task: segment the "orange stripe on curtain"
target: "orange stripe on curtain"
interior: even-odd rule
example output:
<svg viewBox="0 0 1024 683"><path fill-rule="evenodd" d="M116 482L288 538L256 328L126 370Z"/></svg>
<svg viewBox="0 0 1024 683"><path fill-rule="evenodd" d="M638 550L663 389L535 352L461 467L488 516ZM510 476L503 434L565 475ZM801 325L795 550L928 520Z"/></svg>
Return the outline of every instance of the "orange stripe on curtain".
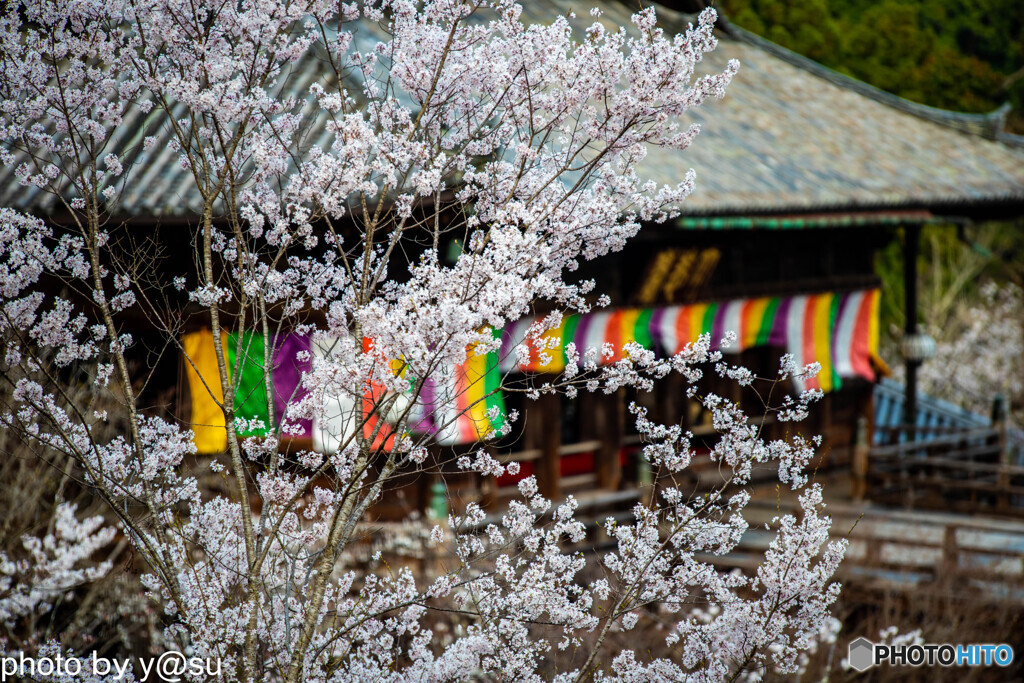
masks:
<svg viewBox="0 0 1024 683"><path fill-rule="evenodd" d="M873 381L875 376L869 360L872 354L871 336L873 327L877 336L877 321L875 317L877 305L877 292L871 292L862 297L857 315L850 351L851 364L857 375ZM871 299L875 300L874 307Z"/></svg>

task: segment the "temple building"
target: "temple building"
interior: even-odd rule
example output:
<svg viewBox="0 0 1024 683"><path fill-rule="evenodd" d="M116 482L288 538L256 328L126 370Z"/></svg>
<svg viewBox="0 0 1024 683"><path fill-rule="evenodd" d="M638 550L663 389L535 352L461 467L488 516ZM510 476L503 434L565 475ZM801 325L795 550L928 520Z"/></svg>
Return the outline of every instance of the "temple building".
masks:
<svg viewBox="0 0 1024 683"><path fill-rule="evenodd" d="M416 425L435 432L442 449L474 448L508 409L518 409L524 417L510 435L487 446L499 456L524 462L520 476L535 472L545 493L554 497L577 491L622 491L651 478L636 455L640 446L625 406L635 400L663 420L680 415L693 434L713 436L698 405L686 398L679 380L665 380L650 394L581 395L575 401L546 395L535 401L491 391L505 374L559 372L569 340L580 346L610 343L617 355L630 340L663 355L673 353L706 332L717 346L728 329L738 336L724 351L727 361L747 365L762 377L775 377L781 355L791 353L799 364L818 362L822 370L814 380L786 384L782 390L820 389L825 395L802 430L823 434L822 463L842 468L870 422L873 384L893 360L878 357L880 282L874 271L875 253L901 234L912 264L920 229L933 225L961 225L1024 214L1024 139L1002 132L1002 116L957 114L914 104L850 79L722 21L719 48L705 58L701 71L720 72L731 58L742 64L724 100L710 102L689 115L702 131L686 153L651 148L637 171L661 184L676 184L694 168L697 188L670 222L647 225L621 252L581 265L580 277L596 279L596 291L611 296L612 308L565 318L553 335L562 341L548 359L534 358L520 366L511 350L531 321L520 321L494 333L503 335L503 353L474 357L452 372L452 386L430 388L462 397L466 413L448 420L425 398ZM158 144L134 160L137 183L121 200L119 217L141 232L191 230L198 199L187 194L191 176L179 166L171 145ZM154 384L152 398L187 425L217 424L201 379L203 364L163 360L163 389ZM0 170L4 204L63 222L53 198L18 184L11 164ZM353 405L343 406L307 428L308 445L329 450ZM577 4L564 0L525 3L523 21L540 23L565 14ZM298 385L294 362L275 369L273 402L283 407ZM282 358L310 358L318 349L301 335L284 335L273 344ZM183 338L192 358L205 359L213 337L199 322ZM700 390L726 391L756 416L759 396L751 390L731 390L708 376ZM596 0L609 27L629 25L630 3ZM243 395L268 405L261 368L255 368ZM513 479L472 484L485 501L497 500ZM658 13L666 30L681 30L693 17L664 7ZM252 331L235 331L228 349L266 343ZM423 478L397 508L426 507ZM164 248L171 258L189 258L190 240L169 240ZM224 446L200 426L196 431L199 451L215 451ZM295 80L296 91L306 92L318 73ZM122 128L125 134L146 124L142 114ZM764 415L765 429L785 429ZM453 242L443 249L457 256L460 244ZM583 28L591 18L573 19Z"/></svg>

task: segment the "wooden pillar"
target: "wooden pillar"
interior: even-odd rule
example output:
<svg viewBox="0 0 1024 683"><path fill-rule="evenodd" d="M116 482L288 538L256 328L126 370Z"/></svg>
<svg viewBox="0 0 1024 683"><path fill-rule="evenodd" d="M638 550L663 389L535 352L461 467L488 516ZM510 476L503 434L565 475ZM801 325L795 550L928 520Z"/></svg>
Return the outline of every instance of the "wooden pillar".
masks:
<svg viewBox="0 0 1024 683"><path fill-rule="evenodd" d="M620 388L615 394L594 394L594 413L593 418L596 438L601 442L595 456L595 465L598 488L617 490L621 482L622 475L620 457L624 427L625 400L624 389Z"/></svg>
<svg viewBox="0 0 1024 683"><path fill-rule="evenodd" d="M536 466L536 473L540 490L545 497L554 500L561 497L560 483L561 409L560 395L556 394L543 394L532 406L539 414L539 446L541 454Z"/></svg>
<svg viewBox="0 0 1024 683"><path fill-rule="evenodd" d="M942 558L941 573L942 577L951 582L955 576L959 568L959 555L958 550L957 527L949 524L944 530L943 539Z"/></svg>
<svg viewBox="0 0 1024 683"><path fill-rule="evenodd" d="M418 471L413 485L416 509L424 515L428 515L430 511L431 497L431 486L434 480L441 476L441 463L444 459L441 447L433 443L428 448L428 458Z"/></svg>
<svg viewBox="0 0 1024 683"><path fill-rule="evenodd" d="M877 428L876 419L876 410L874 385L870 385L863 393L860 403L861 407L860 414L865 416L867 421L867 427L866 434L869 447L876 445L876 432Z"/></svg>
<svg viewBox="0 0 1024 683"><path fill-rule="evenodd" d="M826 470L836 465L835 460L834 450L837 443L834 432L835 428L833 424L833 395L830 391L824 395L819 404L814 432L822 437L821 445L817 450L816 469Z"/></svg>
<svg viewBox="0 0 1024 683"><path fill-rule="evenodd" d="M857 421L856 434L851 467L852 475L851 498L855 501L861 501L865 499L867 492L867 477L869 464L868 427L868 418L861 414Z"/></svg>
<svg viewBox="0 0 1024 683"><path fill-rule="evenodd" d="M907 338L917 334L918 303L917 288L917 267L921 227L913 224L905 226L904 262L905 332ZM905 363L906 375L904 410L904 423L912 427L916 424L917 404L917 370L921 361L907 359ZM907 440L916 441L916 430L910 429Z"/></svg>
<svg viewBox="0 0 1024 683"><path fill-rule="evenodd" d="M997 474L997 510L1006 511L1010 509L1010 477L1009 472L1010 456L1007 437L1007 427L1005 398L1000 394L994 398L992 409L992 426L996 433L996 441L998 452L997 460L999 468Z"/></svg>
<svg viewBox="0 0 1024 683"><path fill-rule="evenodd" d="M657 383L656 388L658 395L658 403L661 407L661 414L657 416L663 424L670 425L674 423L687 423L686 407L688 400L685 394L687 385L681 374L673 372Z"/></svg>

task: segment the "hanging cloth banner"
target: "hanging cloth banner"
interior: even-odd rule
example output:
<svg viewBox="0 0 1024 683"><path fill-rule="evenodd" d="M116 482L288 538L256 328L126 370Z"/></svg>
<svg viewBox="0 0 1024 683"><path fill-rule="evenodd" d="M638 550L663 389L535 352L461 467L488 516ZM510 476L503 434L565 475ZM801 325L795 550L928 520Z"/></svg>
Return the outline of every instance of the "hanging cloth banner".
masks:
<svg viewBox="0 0 1024 683"><path fill-rule="evenodd" d="M323 413L317 415L312 424L313 446L318 452L333 453L348 446L359 432L365 439L372 440L371 448L390 451L394 446L396 431L392 425L409 403L407 398L387 392L381 384L371 383L362 388L361 396L342 389L336 394L325 394L323 398ZM327 362L339 341L335 338L318 340L312 344L315 360L318 364ZM362 343L363 353L369 353L372 349L371 342L365 338ZM388 414L381 420L379 414L382 405L391 405ZM391 363L392 370L398 372L401 364Z"/></svg>
<svg viewBox="0 0 1024 683"><path fill-rule="evenodd" d="M795 381L798 390L817 389L827 392L841 388L843 377L862 377L871 381L876 380L870 359L877 358L879 289L844 294L826 293L788 297L769 297L647 309L623 309L563 317L560 326L541 334L541 343L531 345L528 362L519 363L515 352L537 320L531 317L508 325L503 333L500 372L522 371L544 373L562 373L567 362L566 349L573 342L580 356L589 348L610 349L610 355L602 353L597 358L598 365L610 365L623 358L625 344L634 342L663 356L675 355L703 334L711 335L712 347L727 353L738 353L753 347L768 345L784 347L800 367L817 362L822 368L816 377ZM727 331L736 332L736 338L728 345L720 345Z"/></svg>
<svg viewBox="0 0 1024 683"><path fill-rule="evenodd" d="M332 453L360 427L366 439L374 435L374 446L391 449L396 435L387 425L408 409L410 431L432 435L440 445L466 444L484 440L503 425L505 408L501 390L502 376L509 372L561 373L566 367L568 343L572 342L581 356L589 348L599 348L598 365L609 365L624 358L627 343L635 343L664 357L678 353L704 333L711 335L713 347L730 354L765 345L781 347L793 356L798 368L816 362L822 367L817 377L793 380L798 391L817 388L826 393L841 388L844 378L877 379L871 362L878 359L879 290L744 299L657 308L605 310L589 314L563 316L560 326L545 332L520 363L515 352L537 320L532 318L512 322L494 336L501 339L500 351L479 352L467 348L467 361L424 380L420 394L410 407L408 398L395 400L384 424L379 424L376 407L385 396L379 387L369 387L359 401L350 396L328 397L324 416L302 428L312 433L314 449ZM210 331L204 330L183 337L192 403L192 423L200 453L218 452L226 448L219 379ZM235 397L236 414L248 420L259 419L269 425L263 368L264 344L259 334L225 335L231 371L240 368ZM286 405L304 396L300 376L311 368L310 357L323 357L329 350L299 335L291 334L277 338L272 376L276 422L280 421ZM720 344L727 330L737 333L727 347Z"/></svg>
<svg viewBox="0 0 1024 683"><path fill-rule="evenodd" d="M223 409L223 393L212 334L209 328L183 335L182 342L187 381L191 400L190 423L195 435L194 442L199 453L218 453L227 449L227 439ZM269 432L270 417L265 376L265 344L263 334L251 333L222 333L221 338L229 378L235 379L234 409L236 417L246 421L246 426L237 432L241 436L264 436ZM310 369L310 342L308 338L292 333L278 335L275 341L274 364L271 374L274 405L274 427L279 426L287 405L303 398L306 392L301 386L301 376ZM312 429L311 420L298 420L299 431L289 436L309 436Z"/></svg>
<svg viewBox="0 0 1024 683"><path fill-rule="evenodd" d="M215 453L227 450L227 439L224 414L220 406L223 402L223 392L212 332L208 328L183 336L182 343L187 382L191 399L190 422L194 435L194 442L199 453ZM227 335L221 334L222 348L227 346Z"/></svg>
<svg viewBox="0 0 1024 683"><path fill-rule="evenodd" d="M278 425L284 417L287 406L304 398L307 393L301 382L303 375L311 369L312 345L309 337L293 333L286 333L278 336L275 341L274 363L272 371L272 381L275 416ZM291 420L298 429L291 436L306 437L312 436L312 420L302 419L297 421Z"/></svg>
<svg viewBox="0 0 1024 683"><path fill-rule="evenodd" d="M373 440L373 447L391 450L397 434L387 423L408 406L409 400L401 395L390 402L392 407L383 424L378 419L377 408L387 397L381 386L367 386L358 401L349 395L324 396L324 413L314 421L303 419L296 422L299 431L289 433L288 437L312 437L314 450L331 454L348 442L359 427L365 437ZM219 453L227 449L222 392L212 333L205 329L182 336L182 342L191 400L191 424L195 435L194 440L199 453ZM221 334L229 377L234 380L235 392L233 406L238 424L238 436L267 436L271 424L265 371L266 345L262 334L253 332ZM331 352L332 340L314 344L308 336L287 333L276 336L271 379L274 407L274 428L279 427L288 406L304 398L308 393L302 385L302 376L312 369L313 357L323 358ZM369 341L364 339L364 353L370 350Z"/></svg>
<svg viewBox="0 0 1024 683"><path fill-rule="evenodd" d="M228 363L230 375L235 379L234 411L236 419L244 420L248 423L246 427L238 430L239 436L266 436L270 419L266 388L265 357L265 346L263 334L250 332L228 334Z"/></svg>
<svg viewBox="0 0 1024 683"><path fill-rule="evenodd" d="M413 432L432 434L440 445L457 445L485 440L505 423L505 406L501 387L502 373L499 367L498 351L484 351L470 346L465 363L442 370L438 378L426 378L416 403L412 407L410 423ZM502 333L494 331L494 338L500 338Z"/></svg>

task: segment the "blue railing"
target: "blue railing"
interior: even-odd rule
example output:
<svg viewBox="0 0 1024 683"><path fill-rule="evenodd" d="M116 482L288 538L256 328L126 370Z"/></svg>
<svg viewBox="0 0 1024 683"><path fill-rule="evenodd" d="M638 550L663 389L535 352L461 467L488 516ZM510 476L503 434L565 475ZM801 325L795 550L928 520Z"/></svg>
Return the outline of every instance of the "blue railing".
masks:
<svg viewBox="0 0 1024 683"><path fill-rule="evenodd" d="M977 429L991 426L991 421L989 417L973 413L953 403L918 392L917 411L914 425L924 428L952 428ZM874 388L875 418L875 443L879 445L884 433L878 427L895 427L905 423L904 408L905 388L903 384L884 378Z"/></svg>
<svg viewBox="0 0 1024 683"><path fill-rule="evenodd" d="M983 429L992 427L991 417L971 412L951 402L918 392L916 417L913 424L923 429L914 437L919 441L927 441L943 436L942 429ZM891 436L891 430L884 429L903 425L905 421L904 410L905 386L901 383L884 378L874 388L875 420L874 445L880 445ZM1006 430L1007 443L1010 453L1010 462L1024 465L1024 431L1012 427ZM906 435L901 435L900 442L906 439Z"/></svg>

